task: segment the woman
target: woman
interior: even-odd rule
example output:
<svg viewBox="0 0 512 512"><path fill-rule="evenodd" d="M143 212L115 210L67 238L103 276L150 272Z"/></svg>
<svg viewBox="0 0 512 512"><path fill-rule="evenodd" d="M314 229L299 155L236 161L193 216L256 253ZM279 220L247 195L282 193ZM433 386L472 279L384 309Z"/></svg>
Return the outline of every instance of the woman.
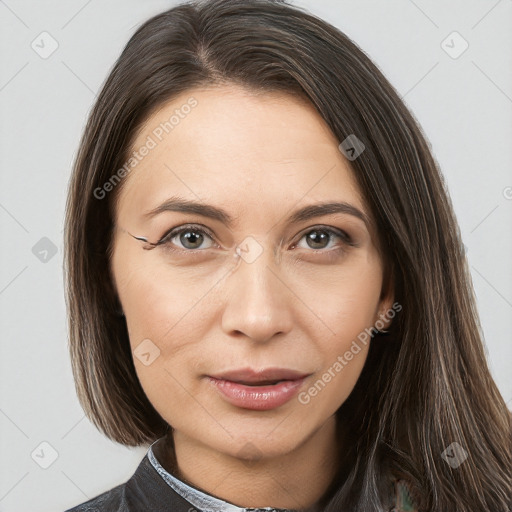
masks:
<svg viewBox="0 0 512 512"><path fill-rule="evenodd" d="M130 481L70 510L180 510L435 511L509 511L511 491L511 417L488 370L467 262L449 195L420 127L380 71L353 42L333 26L280 0L215 0L183 4L148 20L132 37L103 86L85 129L70 186L66 220L66 272L71 354L78 395L89 418L109 439L128 446L151 445Z"/></svg>

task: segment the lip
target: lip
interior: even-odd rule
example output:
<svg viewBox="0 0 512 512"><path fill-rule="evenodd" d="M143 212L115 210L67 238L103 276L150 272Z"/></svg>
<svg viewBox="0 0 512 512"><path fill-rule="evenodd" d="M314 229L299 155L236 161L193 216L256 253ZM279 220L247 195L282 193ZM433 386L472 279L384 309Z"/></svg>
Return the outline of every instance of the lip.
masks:
<svg viewBox="0 0 512 512"><path fill-rule="evenodd" d="M244 368L228 371L213 375L209 375L210 377L222 380L227 380L240 383L255 383L272 380L297 380L309 375L311 374L285 368L270 368L259 370L255 370L251 368Z"/></svg>
<svg viewBox="0 0 512 512"><path fill-rule="evenodd" d="M274 409L286 403L293 398L309 374L285 368L271 368L259 371L247 368L226 372L206 377L223 398L233 405L241 408L261 411ZM267 381L282 381L275 384L268 384ZM258 386L258 382L265 383Z"/></svg>

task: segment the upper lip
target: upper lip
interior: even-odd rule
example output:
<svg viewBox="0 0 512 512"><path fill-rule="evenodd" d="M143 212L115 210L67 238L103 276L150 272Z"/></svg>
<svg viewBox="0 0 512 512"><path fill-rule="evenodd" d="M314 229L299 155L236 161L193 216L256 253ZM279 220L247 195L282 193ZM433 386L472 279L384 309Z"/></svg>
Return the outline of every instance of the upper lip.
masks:
<svg viewBox="0 0 512 512"><path fill-rule="evenodd" d="M209 375L216 379L227 380L235 382L244 383L248 382L251 383L267 381L296 380L306 377L311 374L285 368L269 368L260 370L256 370L251 368L244 368L224 372L213 375Z"/></svg>

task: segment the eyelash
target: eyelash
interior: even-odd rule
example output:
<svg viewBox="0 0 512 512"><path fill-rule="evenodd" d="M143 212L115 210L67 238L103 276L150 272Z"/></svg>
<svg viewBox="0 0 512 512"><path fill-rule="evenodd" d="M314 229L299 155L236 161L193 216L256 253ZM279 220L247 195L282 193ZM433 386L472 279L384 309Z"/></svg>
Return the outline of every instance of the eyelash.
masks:
<svg viewBox="0 0 512 512"><path fill-rule="evenodd" d="M162 245L168 250L174 253L178 253L196 256L206 249L185 249L171 247L169 243L173 238L180 235L185 232L192 231L209 237L215 242L214 236L206 227L198 224L188 224L172 228L163 235L157 243L151 245L155 247ZM304 232L296 243L291 246L295 248L302 239L311 232L318 231L325 232L342 240L343 244L353 247L357 245L348 234L340 230L330 227L319 225L308 229L308 231ZM346 251L342 246L335 249L310 249L314 254L325 253L331 256L335 257L341 252Z"/></svg>

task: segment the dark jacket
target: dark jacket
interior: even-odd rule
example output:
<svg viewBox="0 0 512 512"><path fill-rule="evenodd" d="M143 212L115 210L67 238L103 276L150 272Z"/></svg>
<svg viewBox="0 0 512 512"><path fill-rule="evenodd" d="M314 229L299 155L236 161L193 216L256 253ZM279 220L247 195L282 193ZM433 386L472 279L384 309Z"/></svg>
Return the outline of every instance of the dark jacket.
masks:
<svg viewBox="0 0 512 512"><path fill-rule="evenodd" d="M281 511L284 509L264 508L241 508L209 495L186 484L170 473L161 465L160 461L164 460L163 452L166 441L162 438L153 443L130 479L126 482L111 489L90 500L70 509L64 512L220 512L264 512ZM393 511L400 512L415 511L405 484L400 481L395 484L395 507ZM318 510L313 506L311 510Z"/></svg>
<svg viewBox="0 0 512 512"><path fill-rule="evenodd" d="M117 486L110 490L88 501L66 511L67 512L141 512L145 511L156 512L196 512L190 503L183 498L164 481L152 465L146 455L131 478L125 483Z"/></svg>

